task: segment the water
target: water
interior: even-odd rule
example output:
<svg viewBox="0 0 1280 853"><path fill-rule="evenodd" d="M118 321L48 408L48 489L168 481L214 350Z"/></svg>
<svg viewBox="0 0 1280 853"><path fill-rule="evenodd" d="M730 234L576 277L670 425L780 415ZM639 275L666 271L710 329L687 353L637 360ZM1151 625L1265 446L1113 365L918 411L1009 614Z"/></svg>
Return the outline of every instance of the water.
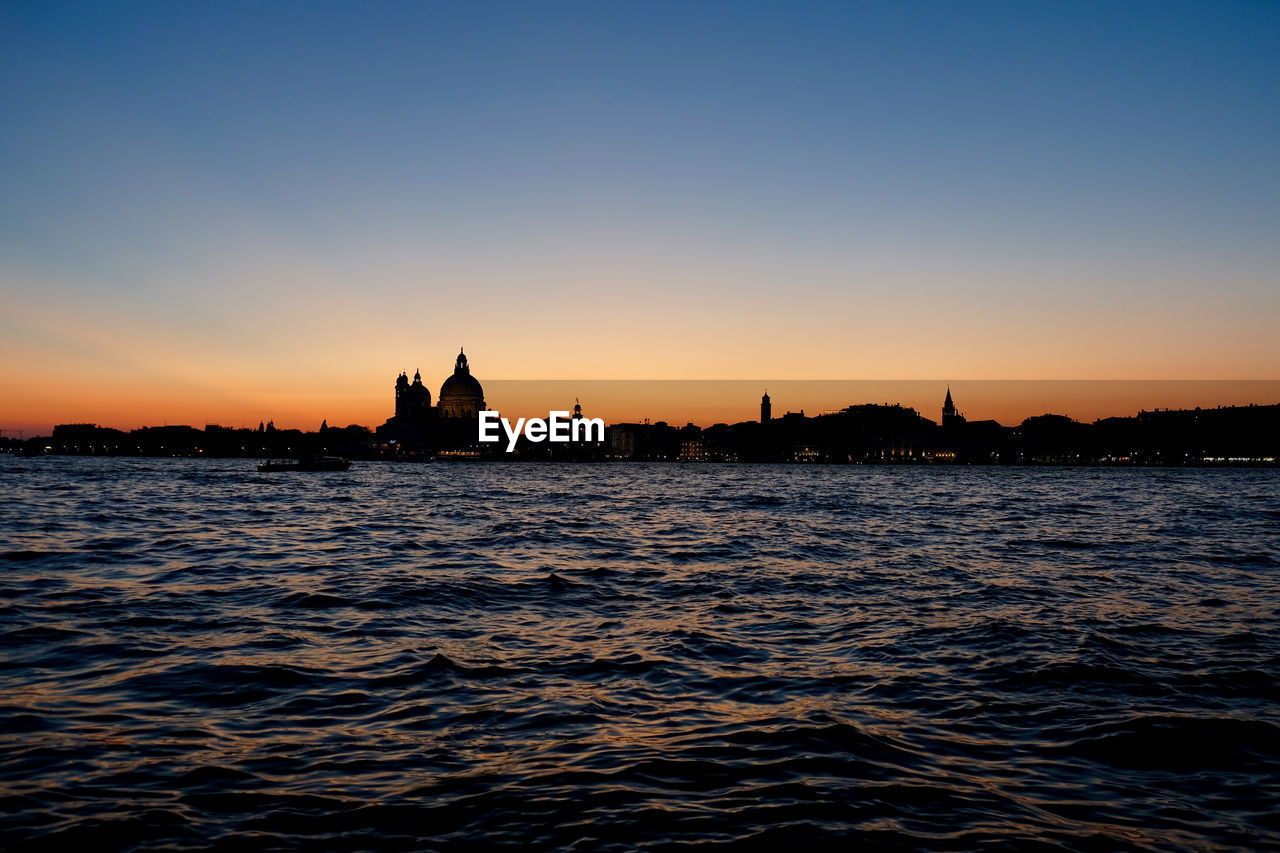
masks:
<svg viewBox="0 0 1280 853"><path fill-rule="evenodd" d="M498 846L584 850L683 849L691 845L1057 850L1280 849L1280 476L1274 471L588 465L357 464L347 474L258 474L249 460L0 459L0 847L446 849Z"/></svg>

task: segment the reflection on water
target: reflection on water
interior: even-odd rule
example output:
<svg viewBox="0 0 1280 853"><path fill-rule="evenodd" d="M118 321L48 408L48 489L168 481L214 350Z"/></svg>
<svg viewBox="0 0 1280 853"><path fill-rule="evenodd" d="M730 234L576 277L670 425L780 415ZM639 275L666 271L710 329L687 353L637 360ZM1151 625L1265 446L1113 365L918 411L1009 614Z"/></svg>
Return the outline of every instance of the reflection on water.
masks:
<svg viewBox="0 0 1280 853"><path fill-rule="evenodd" d="M696 840L761 844L858 841L877 848L1162 849L1280 846L1280 479L1274 471L470 465L359 465L345 473L265 476L244 460L3 459L0 513L0 704L0 842L3 846L182 847L465 848L479 843L596 850L671 849Z"/></svg>

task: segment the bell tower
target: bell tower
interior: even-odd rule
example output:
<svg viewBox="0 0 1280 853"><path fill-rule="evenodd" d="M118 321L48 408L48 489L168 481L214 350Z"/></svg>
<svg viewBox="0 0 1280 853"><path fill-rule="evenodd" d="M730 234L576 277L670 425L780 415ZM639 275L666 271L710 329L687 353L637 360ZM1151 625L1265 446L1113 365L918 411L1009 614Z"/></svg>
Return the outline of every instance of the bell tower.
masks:
<svg viewBox="0 0 1280 853"><path fill-rule="evenodd" d="M942 409L942 426L945 432L957 429L963 426L966 421L963 415L959 413L954 403L948 386L946 395Z"/></svg>
<svg viewBox="0 0 1280 853"><path fill-rule="evenodd" d="M771 420L771 400L766 388L761 400L760 411L761 411L760 420L761 424L768 424Z"/></svg>
<svg viewBox="0 0 1280 853"><path fill-rule="evenodd" d="M408 392L410 386L408 378L403 371L397 378L395 386L395 418L402 418L407 417L409 404Z"/></svg>

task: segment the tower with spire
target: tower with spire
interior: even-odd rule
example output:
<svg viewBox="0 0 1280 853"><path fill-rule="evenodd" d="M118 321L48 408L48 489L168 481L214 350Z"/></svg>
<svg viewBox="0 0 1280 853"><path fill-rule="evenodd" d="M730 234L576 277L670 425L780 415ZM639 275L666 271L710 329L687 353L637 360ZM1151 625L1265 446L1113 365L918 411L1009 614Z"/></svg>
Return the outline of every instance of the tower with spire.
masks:
<svg viewBox="0 0 1280 853"><path fill-rule="evenodd" d="M962 427L967 420L959 413L953 401L949 386L948 386L942 409L942 424L944 431L953 431Z"/></svg>
<svg viewBox="0 0 1280 853"><path fill-rule="evenodd" d="M765 425L771 421L771 400L766 388L762 396L760 408L760 422Z"/></svg>

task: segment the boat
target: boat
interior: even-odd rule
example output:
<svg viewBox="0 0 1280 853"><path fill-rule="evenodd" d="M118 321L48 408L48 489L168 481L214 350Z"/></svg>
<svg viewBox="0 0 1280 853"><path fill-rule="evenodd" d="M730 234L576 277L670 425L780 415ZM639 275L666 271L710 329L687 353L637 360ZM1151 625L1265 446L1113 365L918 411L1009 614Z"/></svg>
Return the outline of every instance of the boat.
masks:
<svg viewBox="0 0 1280 853"><path fill-rule="evenodd" d="M328 456L304 456L294 460L266 460L258 465L258 472L272 472L295 471L311 472L332 471L347 471L351 465L350 461L340 457Z"/></svg>

